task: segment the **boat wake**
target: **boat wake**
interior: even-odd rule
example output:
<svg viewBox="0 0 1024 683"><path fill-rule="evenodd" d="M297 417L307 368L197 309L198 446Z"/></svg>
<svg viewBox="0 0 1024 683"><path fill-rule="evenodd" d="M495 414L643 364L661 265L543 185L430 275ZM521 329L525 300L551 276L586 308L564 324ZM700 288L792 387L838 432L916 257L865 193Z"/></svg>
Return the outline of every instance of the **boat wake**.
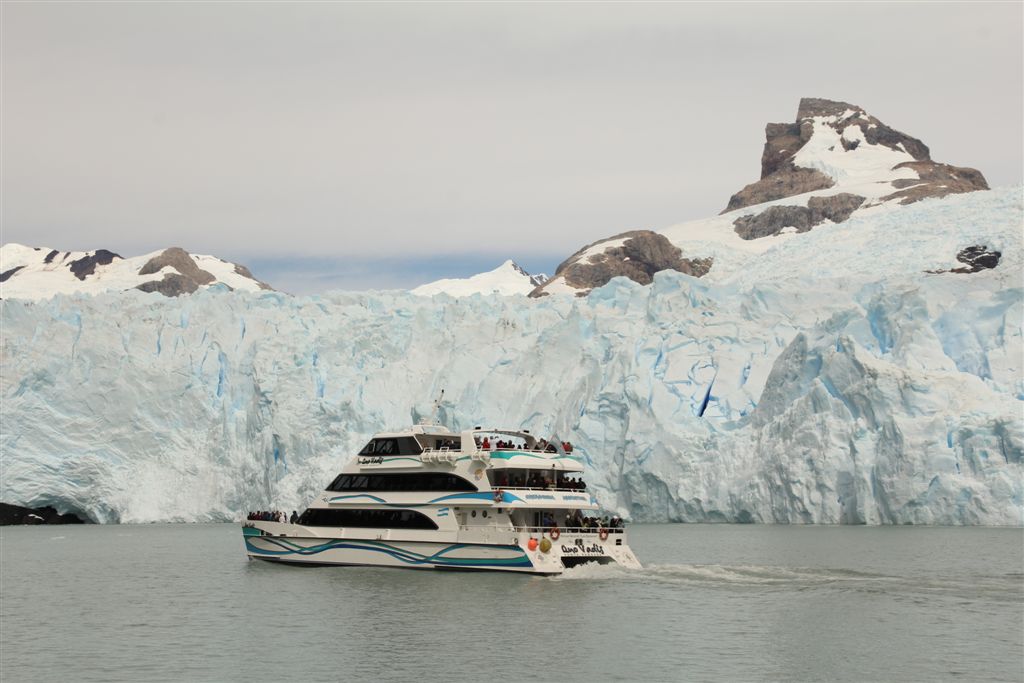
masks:
<svg viewBox="0 0 1024 683"><path fill-rule="evenodd" d="M750 588L760 590L843 590L878 593L986 596L1024 602L1024 587L1011 575L958 577L912 576L898 576L847 569L758 565L713 565L679 564L652 565L635 570L612 564L604 565L590 563L571 568L550 580L622 581L733 589Z"/></svg>

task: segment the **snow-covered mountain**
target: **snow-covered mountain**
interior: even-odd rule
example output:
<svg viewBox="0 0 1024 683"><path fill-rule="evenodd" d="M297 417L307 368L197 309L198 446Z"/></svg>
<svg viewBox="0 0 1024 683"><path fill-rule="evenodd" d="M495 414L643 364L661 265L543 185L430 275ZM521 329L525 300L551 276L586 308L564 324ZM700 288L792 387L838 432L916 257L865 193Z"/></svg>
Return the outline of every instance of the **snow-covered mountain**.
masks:
<svg viewBox="0 0 1024 683"><path fill-rule="evenodd" d="M532 276L512 260L507 260L494 270L478 274L462 279L443 279L428 283L411 290L412 295L431 296L442 293L457 297L478 294L527 295L546 281L546 275Z"/></svg>
<svg viewBox="0 0 1024 683"><path fill-rule="evenodd" d="M374 292L295 298L275 292L231 292L211 288L174 300L130 291L36 301L3 300L0 445L3 455L0 501L77 512L98 521L235 520L248 509L300 509L374 431L405 426L430 413L432 399L446 389L440 420L454 428L480 424L520 426L571 440L586 460L586 477L602 505L636 520L831 523L1021 524L1024 513L1024 375L1021 187L949 196L822 226L763 253L747 270L716 280L664 270L647 287L619 277L585 297L430 297Z"/></svg>
<svg viewBox="0 0 1024 683"><path fill-rule="evenodd" d="M269 285L256 279L245 266L228 262L213 256L191 254L180 248L175 247L128 259L104 249L86 252L62 252L52 249L9 243L0 247L0 297L37 300L49 298L55 295L79 292L91 294L132 289L161 293L171 297L194 292L201 288L219 285L238 290L253 291L270 289Z"/></svg>
<svg viewBox="0 0 1024 683"><path fill-rule="evenodd" d="M655 272L666 269L723 280L758 263L761 254L820 226L843 222L859 216L877 216L923 199L989 189L981 172L931 161L929 148L918 139L892 129L854 104L807 97L800 102L795 123L767 124L761 178L733 195L723 213L713 218L683 223L657 231L642 230L625 233L587 245L564 261L546 284L534 291L533 296L557 293L584 294L620 274L647 285Z"/></svg>

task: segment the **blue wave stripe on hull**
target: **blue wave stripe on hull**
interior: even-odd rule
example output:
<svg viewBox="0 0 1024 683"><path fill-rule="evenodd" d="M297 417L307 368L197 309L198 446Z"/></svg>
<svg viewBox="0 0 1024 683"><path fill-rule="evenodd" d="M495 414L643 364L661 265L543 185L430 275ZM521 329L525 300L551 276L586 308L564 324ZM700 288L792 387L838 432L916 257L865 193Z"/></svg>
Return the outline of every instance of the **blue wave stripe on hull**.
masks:
<svg viewBox="0 0 1024 683"><path fill-rule="evenodd" d="M369 541L363 543L336 539L314 546L304 547L281 538L269 537L260 537L262 541L283 549L275 550L256 547L247 536L245 540L247 548L252 553L278 557L293 555L309 556L333 549L351 549L385 553L406 564L418 565L429 564L441 566L480 567L494 566L509 567L533 567L528 557L516 546L501 546L506 549L519 551L520 555L510 558L457 558L443 557L446 553L470 546L463 544L455 544L444 548L429 556L382 543Z"/></svg>

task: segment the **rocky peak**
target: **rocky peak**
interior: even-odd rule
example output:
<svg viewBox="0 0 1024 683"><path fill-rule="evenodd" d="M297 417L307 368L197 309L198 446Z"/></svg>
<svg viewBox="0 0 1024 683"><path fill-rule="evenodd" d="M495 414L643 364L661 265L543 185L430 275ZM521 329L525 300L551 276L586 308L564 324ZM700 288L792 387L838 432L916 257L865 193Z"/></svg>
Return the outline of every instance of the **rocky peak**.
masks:
<svg viewBox="0 0 1024 683"><path fill-rule="evenodd" d="M505 268L510 268L515 272L529 279L530 283L536 286L540 286L548 279L546 275L543 274L533 275L528 272L511 259L509 259L500 267Z"/></svg>
<svg viewBox="0 0 1024 683"><path fill-rule="evenodd" d="M219 283L227 288L253 291L270 289L269 285L256 279L246 267L211 256L191 254L178 246L142 256L125 258L107 249L84 252L61 251L8 243L0 247L0 280L3 298L42 299L56 294L77 292L94 293L125 290L133 288L173 296L195 292L201 288Z"/></svg>
<svg viewBox="0 0 1024 683"><path fill-rule="evenodd" d="M577 291L577 296L584 296L594 288L604 285L614 277L624 276L644 285L652 283L654 274L663 270L674 270L698 277L708 273L712 263L711 259L684 259L682 251L661 234L647 230L633 230L585 247L560 264L550 282L560 280ZM529 296L534 297L544 296L550 293L542 283ZM594 249L604 243L609 243L602 249Z"/></svg>
<svg viewBox="0 0 1024 683"><path fill-rule="evenodd" d="M802 98L799 104L796 120L792 123L769 123L766 127L766 142L762 155L761 178L733 195L723 213L754 205L812 192L869 181L887 183L895 192L884 193L883 201L894 199L906 204L923 198L989 188L979 171L932 162L928 147L921 140L889 127L857 105L819 98Z"/></svg>
<svg viewBox="0 0 1024 683"><path fill-rule="evenodd" d="M926 198L989 189L980 171L935 162L923 141L890 127L855 104L820 98L800 99L794 122L766 124L760 178L732 196L722 216L674 225L659 233L644 230L625 233L586 245L561 264L550 281L530 294L535 297L557 292L583 296L617 276L625 276L646 285L659 270L672 269L700 278L713 268L732 273L755 254L763 254L799 233L805 233L825 223L842 223L866 209L882 205L907 204ZM962 254L961 260L967 268L987 267L1000 257L983 249Z"/></svg>

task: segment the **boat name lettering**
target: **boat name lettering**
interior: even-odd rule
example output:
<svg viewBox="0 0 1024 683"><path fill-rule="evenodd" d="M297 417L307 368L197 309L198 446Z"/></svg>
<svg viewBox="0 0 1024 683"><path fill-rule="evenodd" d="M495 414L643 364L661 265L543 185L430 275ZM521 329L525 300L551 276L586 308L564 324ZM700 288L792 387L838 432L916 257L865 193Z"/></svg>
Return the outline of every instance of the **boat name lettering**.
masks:
<svg viewBox="0 0 1024 683"><path fill-rule="evenodd" d="M358 461L360 465L383 464L383 457L379 456L373 457L361 457Z"/></svg>
<svg viewBox="0 0 1024 683"><path fill-rule="evenodd" d="M603 548L599 543L594 543L588 546L583 539L576 539L572 546L562 544L561 548L562 554L579 555L588 555L592 554L605 555Z"/></svg>
<svg viewBox="0 0 1024 683"><path fill-rule="evenodd" d="M528 499L541 499L554 500L555 496L547 494L527 494L524 496Z"/></svg>
<svg viewBox="0 0 1024 683"><path fill-rule="evenodd" d="M588 501L588 498L584 496L572 495L565 495L564 498L566 500L573 500Z"/></svg>

